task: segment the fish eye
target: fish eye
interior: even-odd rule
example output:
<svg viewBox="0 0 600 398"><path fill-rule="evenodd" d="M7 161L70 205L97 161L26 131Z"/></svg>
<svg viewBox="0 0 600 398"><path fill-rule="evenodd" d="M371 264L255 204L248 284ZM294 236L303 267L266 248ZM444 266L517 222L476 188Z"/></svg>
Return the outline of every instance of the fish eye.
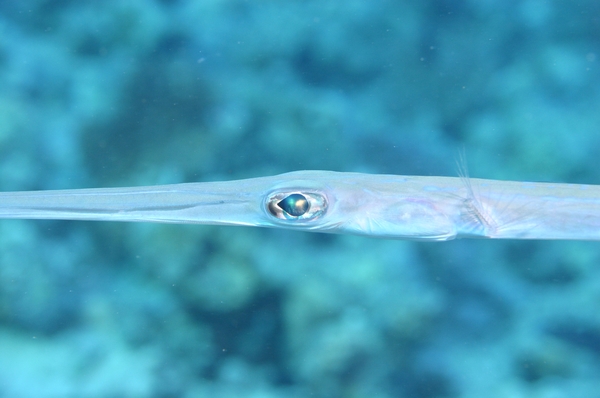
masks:
<svg viewBox="0 0 600 398"><path fill-rule="evenodd" d="M325 211L327 206L327 202L324 196L320 194L312 192L277 192L268 196L266 206L269 214L279 219L290 220L312 220L322 215Z"/></svg>
<svg viewBox="0 0 600 398"><path fill-rule="evenodd" d="M300 194L293 194L286 197L282 200L277 203L277 206L291 216L296 217L302 216L304 214L310 209L310 205L306 197Z"/></svg>

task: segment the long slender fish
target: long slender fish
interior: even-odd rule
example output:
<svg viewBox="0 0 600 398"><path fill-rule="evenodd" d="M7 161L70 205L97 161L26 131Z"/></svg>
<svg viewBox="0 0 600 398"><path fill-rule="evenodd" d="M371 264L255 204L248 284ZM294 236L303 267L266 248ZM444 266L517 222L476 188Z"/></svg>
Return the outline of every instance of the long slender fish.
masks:
<svg viewBox="0 0 600 398"><path fill-rule="evenodd" d="M222 182L207 182L124 188L104 188L0 193L0 218L120 221L255 226L389 238L440 241L460 238L600 240L600 186L487 180L462 177L432 177L364 174L326 171L298 171L274 176Z"/></svg>

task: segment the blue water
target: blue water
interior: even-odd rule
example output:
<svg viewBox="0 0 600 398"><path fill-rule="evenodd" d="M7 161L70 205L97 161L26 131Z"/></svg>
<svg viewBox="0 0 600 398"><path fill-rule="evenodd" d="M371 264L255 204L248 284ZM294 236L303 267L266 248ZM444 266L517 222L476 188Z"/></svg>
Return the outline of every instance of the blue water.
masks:
<svg viewBox="0 0 600 398"><path fill-rule="evenodd" d="M465 151L472 177L600 184L600 6L596 0L454 1L211 1L177 0L33 1L0 1L0 190L21 190L120 186L234 179L305 169L455 176L457 154ZM597 243L468 241L429 244L245 228L80 222L4 221L0 223L0 397L476 397L600 397L600 247Z"/></svg>

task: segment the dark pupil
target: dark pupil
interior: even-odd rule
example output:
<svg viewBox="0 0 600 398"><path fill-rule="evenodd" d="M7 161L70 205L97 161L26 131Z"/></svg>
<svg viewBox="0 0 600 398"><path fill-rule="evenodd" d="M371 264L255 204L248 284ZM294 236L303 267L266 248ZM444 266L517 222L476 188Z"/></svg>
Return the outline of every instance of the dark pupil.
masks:
<svg viewBox="0 0 600 398"><path fill-rule="evenodd" d="M307 212L309 208L309 203L303 195L299 194L291 194L276 204L288 214L292 216L297 217L301 216Z"/></svg>

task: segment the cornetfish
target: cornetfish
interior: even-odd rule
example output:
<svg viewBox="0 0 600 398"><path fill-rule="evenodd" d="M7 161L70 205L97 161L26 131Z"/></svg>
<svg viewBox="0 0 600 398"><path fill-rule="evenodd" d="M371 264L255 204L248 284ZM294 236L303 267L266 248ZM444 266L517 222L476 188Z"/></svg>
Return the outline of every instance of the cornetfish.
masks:
<svg viewBox="0 0 600 398"><path fill-rule="evenodd" d="M9 192L0 193L0 218L24 219L90 220L253 226L331 233L361 235L384 238L440 241L461 238L600 240L600 186L589 185L506 181L458 177L401 176L325 171L297 171L279 175L231 181L190 183L138 187Z"/></svg>

